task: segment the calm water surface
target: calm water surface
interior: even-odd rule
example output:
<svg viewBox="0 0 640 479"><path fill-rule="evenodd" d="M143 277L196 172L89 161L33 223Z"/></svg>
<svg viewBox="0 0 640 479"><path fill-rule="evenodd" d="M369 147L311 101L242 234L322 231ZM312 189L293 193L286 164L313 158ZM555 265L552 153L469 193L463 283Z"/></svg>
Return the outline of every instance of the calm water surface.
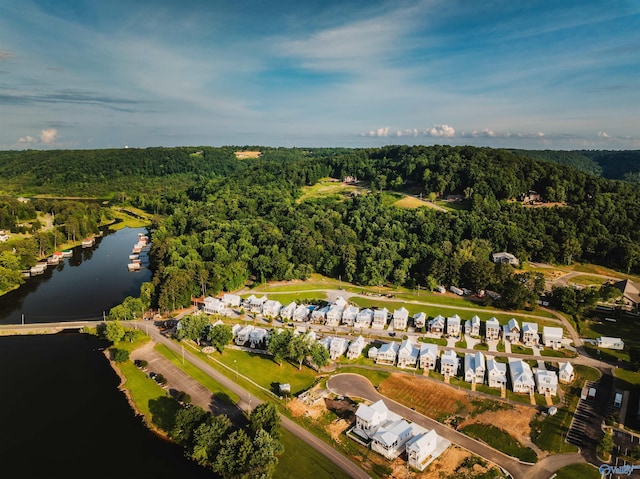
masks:
<svg viewBox="0 0 640 479"><path fill-rule="evenodd" d="M62 261L56 266L49 266L44 274L28 278L20 288L0 297L0 324L17 324L21 322L23 313L25 323L35 323L102 319L103 311L108 313L109 309L118 304L127 296L138 296L141 283L151 279L151 271L143 266L139 271L129 272L127 266L133 245L138 241L138 233L146 233L144 228L126 228L115 232L105 232L103 237L97 237L95 246L91 248L77 247L73 249L73 256ZM147 259L147 252L140 255L144 265Z"/></svg>
<svg viewBox="0 0 640 479"><path fill-rule="evenodd" d="M118 389L119 379L110 366L102 350L107 344L97 338L75 332L67 332L54 335L0 336L0 477L22 478L55 477L93 479L120 477L143 478L212 478L211 474L184 458L180 447L159 438L147 429L130 407L124 394ZM0 297L0 324L19 324L24 313L26 323L68 321L84 319L102 319L102 312L118 304L128 295L138 296L141 282L150 280L151 272L145 268L137 272L127 271L128 257L141 229L125 229L107 234L97 240L93 248L76 248L72 257L57 266L50 266L45 274L30 279L19 289Z"/></svg>

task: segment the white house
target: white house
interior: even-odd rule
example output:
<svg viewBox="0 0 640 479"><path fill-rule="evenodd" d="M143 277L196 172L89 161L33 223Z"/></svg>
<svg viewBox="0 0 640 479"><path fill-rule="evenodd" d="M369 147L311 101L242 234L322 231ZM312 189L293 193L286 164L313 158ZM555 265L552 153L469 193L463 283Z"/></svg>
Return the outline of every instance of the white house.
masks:
<svg viewBox="0 0 640 479"><path fill-rule="evenodd" d="M517 343L520 339L521 331L518 322L515 318L511 318L507 324L503 326L503 336L504 340L507 340L511 342Z"/></svg>
<svg viewBox="0 0 640 479"><path fill-rule="evenodd" d="M226 307L239 307L241 303L241 297L238 295L226 293L222 295L222 301Z"/></svg>
<svg viewBox="0 0 640 479"><path fill-rule="evenodd" d="M455 314L452 316L447 318L446 328L446 332L448 336L456 337L460 335L461 329L461 319L459 315Z"/></svg>
<svg viewBox="0 0 640 479"><path fill-rule="evenodd" d="M480 318L476 315L474 315L471 320L466 320L464 327L464 334L471 336L480 336Z"/></svg>
<svg viewBox="0 0 640 479"><path fill-rule="evenodd" d="M349 346L346 354L348 359L356 359L361 355L365 345L365 341L364 337L360 335L354 341L353 340Z"/></svg>
<svg viewBox="0 0 640 479"><path fill-rule="evenodd" d="M479 351L475 353L466 353L464 359L464 377L466 382L478 384L483 384L486 369L485 358L482 352Z"/></svg>
<svg viewBox="0 0 640 479"><path fill-rule="evenodd" d="M494 317L493 317L486 321L485 326L485 335L486 341L498 340L500 336L500 325L498 320Z"/></svg>
<svg viewBox="0 0 640 479"><path fill-rule="evenodd" d="M208 314L220 314L224 310L224 306L223 302L216 298L209 296L204 299L204 306L203 311Z"/></svg>
<svg viewBox="0 0 640 479"><path fill-rule="evenodd" d="M344 308L336 304L330 306L326 312L325 319L325 324L329 326L338 326L341 321L344 309Z"/></svg>
<svg viewBox="0 0 640 479"><path fill-rule="evenodd" d="M253 348L261 344L263 344L268 335L267 329L256 327L250 331L249 335L249 339L250 347Z"/></svg>
<svg viewBox="0 0 640 479"><path fill-rule="evenodd" d="M407 443L406 448L409 466L421 471L423 471L435 455L437 441L438 437L435 430L429 430L428 432L415 436Z"/></svg>
<svg viewBox="0 0 640 479"><path fill-rule="evenodd" d="M282 305L279 301L275 300L268 300L263 303L262 312L263 316L274 319L279 315Z"/></svg>
<svg viewBox="0 0 640 479"><path fill-rule="evenodd" d="M429 370L435 370L436 366L436 362L439 356L439 350L437 344L427 343L422 343L420 346L420 353L419 360L420 368L426 371Z"/></svg>
<svg viewBox="0 0 640 479"><path fill-rule="evenodd" d="M624 342L620 338L606 337L598 337L597 340L597 346L600 348L612 349L617 350L624 350Z"/></svg>
<svg viewBox="0 0 640 479"><path fill-rule="evenodd" d="M247 325L241 328L238 332L235 339L235 343L240 346L245 344L249 339L250 332L255 328L251 325Z"/></svg>
<svg viewBox="0 0 640 479"><path fill-rule="evenodd" d="M354 326L357 328L370 328L373 318L374 313L371 309L365 308L358 313L355 320Z"/></svg>
<svg viewBox="0 0 640 479"><path fill-rule="evenodd" d="M294 311L292 319L299 322L304 322L308 320L309 316L309 310L308 306L301 304L296 307Z"/></svg>
<svg viewBox="0 0 640 479"><path fill-rule="evenodd" d="M375 360L377 359L378 351L379 351L377 347L373 346L369 348L367 358Z"/></svg>
<svg viewBox="0 0 640 479"><path fill-rule="evenodd" d="M401 368L415 368L417 367L420 350L419 346L416 345L411 338L409 338L402 341L398 351L397 362L397 366Z"/></svg>
<svg viewBox="0 0 640 479"><path fill-rule="evenodd" d="M423 312L418 312L420 313L416 313L413 317L413 320L415 328L420 329L425 327L426 323L426 314Z"/></svg>
<svg viewBox="0 0 640 479"><path fill-rule="evenodd" d="M262 313L262 308L264 304L267 300L267 296L258 297L251 295L247 300L248 307L250 312L257 313Z"/></svg>
<svg viewBox="0 0 640 479"><path fill-rule="evenodd" d="M542 338L544 346L556 350L562 348L563 330L561 327L555 327L543 326Z"/></svg>
<svg viewBox="0 0 640 479"><path fill-rule="evenodd" d="M370 405L361 404L356 411L356 423L353 432L367 440L371 439L380 426L390 421L396 421L402 418L400 416L390 411L382 400L380 400Z"/></svg>
<svg viewBox="0 0 640 479"><path fill-rule="evenodd" d="M543 369L538 369L535 374L535 378L536 380L538 393L544 395L548 394L554 396L557 394L558 378L555 372Z"/></svg>
<svg viewBox="0 0 640 479"><path fill-rule="evenodd" d="M407 328L409 314L407 309L403 307L399 309L394 310L393 317L393 330L403 330Z"/></svg>
<svg viewBox="0 0 640 479"><path fill-rule="evenodd" d="M329 350L331 360L336 360L345 353L349 345L349 341L344 338L338 337L332 338Z"/></svg>
<svg viewBox="0 0 640 479"><path fill-rule="evenodd" d="M429 333L436 335L443 335L445 331L445 319L442 315L438 315L428 322L429 326L428 327Z"/></svg>
<svg viewBox="0 0 640 479"><path fill-rule="evenodd" d="M232 327L232 332L234 340L237 336L240 330L242 330L243 327L242 326L238 324L234 324Z"/></svg>
<svg viewBox="0 0 640 479"><path fill-rule="evenodd" d="M387 307L386 308L378 309L374 311L373 317L373 321L371 327L373 329L384 329L387 323L388 313Z"/></svg>
<svg viewBox="0 0 640 479"><path fill-rule="evenodd" d="M494 263L505 263L513 265L519 265L519 260L512 253L505 252L492 253L492 259Z"/></svg>
<svg viewBox="0 0 640 479"><path fill-rule="evenodd" d="M538 325L537 323L527 322L523 322L521 334L522 334L522 343L527 346L536 346L539 344Z"/></svg>
<svg viewBox="0 0 640 479"><path fill-rule="evenodd" d="M375 434L371 439L371 449L379 453L388 459L394 459L400 455L404 450L404 446L412 437L413 428L406 420L401 419L393 423L379 427Z"/></svg>
<svg viewBox="0 0 640 479"><path fill-rule="evenodd" d="M328 311L329 311L329 306L325 306L320 308L315 308L311 313L311 322L315 323L324 324L326 320L326 316Z"/></svg>
<svg viewBox="0 0 640 479"><path fill-rule="evenodd" d="M342 316L342 324L345 324L349 326L353 326L355 322L357 316L359 312L359 307L351 305L344 309Z"/></svg>
<svg viewBox="0 0 640 479"><path fill-rule="evenodd" d="M528 364L520 359L509 358L509 367L513 390L516 393L528 393L534 390L535 386L532 370Z"/></svg>
<svg viewBox="0 0 640 479"><path fill-rule="evenodd" d="M440 359L441 365L441 373L445 376L456 376L458 371L459 365L459 358L454 350L447 350L442 354Z"/></svg>
<svg viewBox="0 0 640 479"><path fill-rule="evenodd" d="M0 243L8 241L9 237L9 235L4 231L0 231Z"/></svg>
<svg viewBox="0 0 640 479"><path fill-rule="evenodd" d="M297 306L296 302L292 302L287 305L281 308L279 314L281 319L284 320L291 320L293 317L294 312Z"/></svg>
<svg viewBox="0 0 640 479"><path fill-rule="evenodd" d="M574 380L575 376L574 369L571 363L567 362L559 363L559 380L561 383L568 384Z"/></svg>
<svg viewBox="0 0 640 479"><path fill-rule="evenodd" d="M379 364L393 365L395 364L399 348L397 343L393 342L389 342L382 345L378 350L376 359L376 363Z"/></svg>
<svg viewBox="0 0 640 479"><path fill-rule="evenodd" d="M493 356L487 360L487 379L489 387L496 388L502 388L506 387L507 381L507 365L504 363L497 362Z"/></svg>
<svg viewBox="0 0 640 479"><path fill-rule="evenodd" d="M333 338L329 337L330 336L326 336L317 341L318 343L319 344L329 351L330 351L330 349Z"/></svg>

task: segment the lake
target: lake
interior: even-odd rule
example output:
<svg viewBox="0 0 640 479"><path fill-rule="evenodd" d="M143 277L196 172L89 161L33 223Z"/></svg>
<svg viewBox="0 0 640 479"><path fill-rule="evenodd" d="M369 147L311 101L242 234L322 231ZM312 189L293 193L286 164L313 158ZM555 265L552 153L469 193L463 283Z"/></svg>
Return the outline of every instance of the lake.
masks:
<svg viewBox="0 0 640 479"><path fill-rule="evenodd" d="M53 335L0 336L0 459L0 469L3 477L63 477L67 479L110 478L119 475L142 478L211 478L212 474L184 458L181 448L158 437L147 429L131 408L123 392L118 389L119 380L102 351L108 344L98 338L76 332L66 332ZM141 282L151 280L151 271L144 267L136 272L128 272L128 257L142 229L125 228L116 232L105 232L91 248L74 248L73 256L56 266L49 266L44 274L29 279L18 289L0 297L0 324L19 324L24 313L26 323L102 319L103 312L118 304L128 295L137 296Z"/></svg>

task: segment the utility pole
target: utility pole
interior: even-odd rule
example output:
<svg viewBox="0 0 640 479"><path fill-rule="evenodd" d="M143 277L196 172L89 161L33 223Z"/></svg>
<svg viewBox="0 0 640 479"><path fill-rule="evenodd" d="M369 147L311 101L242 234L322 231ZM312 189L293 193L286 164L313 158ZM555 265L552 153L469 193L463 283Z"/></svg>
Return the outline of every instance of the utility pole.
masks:
<svg viewBox="0 0 640 479"><path fill-rule="evenodd" d="M24 314L22 314L21 317L22 325L24 325Z"/></svg>

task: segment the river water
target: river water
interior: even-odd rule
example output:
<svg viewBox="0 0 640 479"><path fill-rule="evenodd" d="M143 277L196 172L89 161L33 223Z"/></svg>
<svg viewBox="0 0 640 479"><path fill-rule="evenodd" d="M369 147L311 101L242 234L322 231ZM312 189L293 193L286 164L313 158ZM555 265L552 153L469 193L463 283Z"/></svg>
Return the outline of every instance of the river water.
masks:
<svg viewBox="0 0 640 479"><path fill-rule="evenodd" d="M67 332L53 335L0 336L0 477L62 477L69 479L128 477L147 478L212 478L211 474L184 458L180 447L159 438L147 429L131 408L123 392L118 389L119 380L102 351L108 344L98 338L76 332ZM137 272L128 272L128 257L141 229L124 229L99 238L94 248L75 248L73 257L56 267L49 267L45 274L30 279L20 288L0 298L0 323L7 324L19 323L24 313L26 322L47 322L102 318L102 312L121 302L127 295L138 295L140 283L151 278L150 270L144 268Z"/></svg>
<svg viewBox="0 0 640 479"><path fill-rule="evenodd" d="M0 297L0 324L17 324L22 322L23 314L25 323L36 323L102 319L103 312L108 313L109 309L118 304L127 296L138 296L141 283L151 279L151 271L144 266L147 259L147 253L143 251L141 257L143 266L139 271L129 272L127 266L132 249L138 238L138 233L145 233L144 228L125 228L115 232L105 231L104 235L96 238L95 246L89 248L77 247L73 249L73 256L65 259L55 266L49 266L44 274L26 279L26 283L19 288Z"/></svg>

